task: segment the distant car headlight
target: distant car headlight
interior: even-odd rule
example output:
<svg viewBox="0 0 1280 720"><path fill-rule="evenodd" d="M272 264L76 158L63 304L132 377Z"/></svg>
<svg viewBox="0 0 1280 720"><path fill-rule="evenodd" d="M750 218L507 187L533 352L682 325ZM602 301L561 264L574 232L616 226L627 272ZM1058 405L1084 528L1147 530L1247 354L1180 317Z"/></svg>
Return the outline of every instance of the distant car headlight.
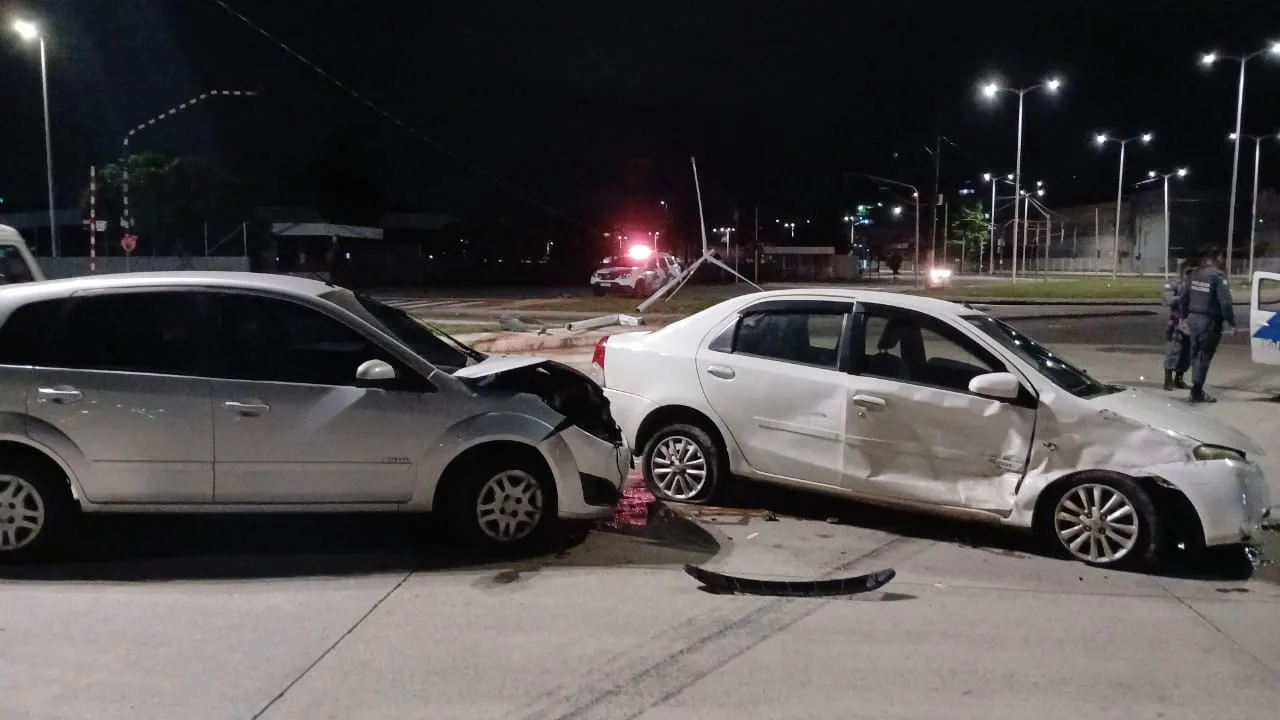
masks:
<svg viewBox="0 0 1280 720"><path fill-rule="evenodd" d="M951 269L939 268L930 271L931 278L936 281L950 278L952 275Z"/></svg>
<svg viewBox="0 0 1280 720"><path fill-rule="evenodd" d="M1201 461L1228 460L1244 461L1246 458L1245 453L1231 448L1221 446L1209 445L1199 445L1193 450L1193 454L1196 459Z"/></svg>

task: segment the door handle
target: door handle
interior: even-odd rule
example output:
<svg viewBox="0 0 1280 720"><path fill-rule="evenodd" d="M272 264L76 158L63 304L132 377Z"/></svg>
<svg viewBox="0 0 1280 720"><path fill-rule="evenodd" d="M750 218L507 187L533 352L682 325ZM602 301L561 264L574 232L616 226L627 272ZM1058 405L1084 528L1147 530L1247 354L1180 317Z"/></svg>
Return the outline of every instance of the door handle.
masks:
<svg viewBox="0 0 1280 720"><path fill-rule="evenodd" d="M732 368L716 365L711 365L706 368L706 372L711 375L718 378L727 380L732 379L736 376L736 372Z"/></svg>
<svg viewBox="0 0 1280 720"><path fill-rule="evenodd" d="M223 403L224 409L246 416L257 416L265 413L270 410L270 406L263 403L231 401L227 401Z"/></svg>
<svg viewBox="0 0 1280 720"><path fill-rule="evenodd" d="M48 401L60 404L72 403L77 402L83 399L83 395L81 391L72 387L63 385L51 387L40 387L37 392L38 396L41 401Z"/></svg>
<svg viewBox="0 0 1280 720"><path fill-rule="evenodd" d="M853 403L862 407L885 407L886 401L882 398L861 394L855 394L851 399Z"/></svg>

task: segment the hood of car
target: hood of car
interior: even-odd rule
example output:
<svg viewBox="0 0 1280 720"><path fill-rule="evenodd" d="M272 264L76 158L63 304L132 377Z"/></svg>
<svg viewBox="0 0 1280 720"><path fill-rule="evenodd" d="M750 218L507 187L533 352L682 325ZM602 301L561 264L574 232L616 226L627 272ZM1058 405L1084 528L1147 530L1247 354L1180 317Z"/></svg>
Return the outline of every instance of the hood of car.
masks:
<svg viewBox="0 0 1280 720"><path fill-rule="evenodd" d="M545 358L528 355L491 355L481 362L460 368L452 373L454 377L465 379L479 379L502 374L507 372L548 362Z"/></svg>
<svg viewBox="0 0 1280 720"><path fill-rule="evenodd" d="M1189 437L1201 443L1222 446L1242 451L1251 456L1262 456L1266 453L1248 436L1217 419L1190 407L1182 396L1174 398L1127 387L1124 391L1098 397L1090 400L1091 404L1152 427L1170 431Z"/></svg>

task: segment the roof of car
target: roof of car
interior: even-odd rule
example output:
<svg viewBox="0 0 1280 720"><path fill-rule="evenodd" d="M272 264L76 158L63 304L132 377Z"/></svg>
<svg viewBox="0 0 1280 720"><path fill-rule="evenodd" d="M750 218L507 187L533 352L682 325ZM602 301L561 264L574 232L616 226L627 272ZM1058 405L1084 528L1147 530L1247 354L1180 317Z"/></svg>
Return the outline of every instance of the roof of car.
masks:
<svg viewBox="0 0 1280 720"><path fill-rule="evenodd" d="M932 315L956 315L981 313L983 311L950 301L898 292L890 292L858 289L854 287L825 287L798 288L764 291L741 296L737 299L755 301L760 300L808 297L816 297L884 304L920 311Z"/></svg>
<svg viewBox="0 0 1280 720"><path fill-rule="evenodd" d="M192 271L116 273L73 277L0 286L0 304L22 303L51 298L64 297L80 291L119 288L138 288L183 286L213 288L231 288L284 294L317 296L335 287L318 280L288 275L246 272Z"/></svg>

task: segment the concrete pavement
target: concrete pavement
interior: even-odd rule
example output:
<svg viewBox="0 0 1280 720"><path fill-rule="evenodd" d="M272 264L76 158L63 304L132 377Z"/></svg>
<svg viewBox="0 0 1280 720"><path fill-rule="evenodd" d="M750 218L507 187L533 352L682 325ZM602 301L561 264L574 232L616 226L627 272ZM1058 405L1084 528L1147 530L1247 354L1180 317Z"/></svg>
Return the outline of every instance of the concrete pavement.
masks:
<svg viewBox="0 0 1280 720"><path fill-rule="evenodd" d="M83 561L0 573L0 690L0 718L119 718L422 719L610 718L728 720L794 718L1144 718L1229 720L1272 716L1280 698L1280 586L1216 578L1206 567L1179 568L1162 577L1098 570L1040 555L1036 545L1012 533L784 492L747 488L732 508L666 508L633 489L624 513L609 528L546 555L513 562L479 562L432 538L417 518L150 519L142 525L109 519L86 531ZM825 600L708 595L679 569L685 561L751 576L808 579L894 567L899 577L875 594ZM1269 445L1280 435L1280 406L1260 399L1280 382L1247 366L1238 348L1226 348L1211 377L1224 401L1205 409ZM1060 346L1055 349L1103 379L1154 383L1154 349ZM589 350L559 355L574 363L589 362ZM1273 483L1280 471L1268 457Z"/></svg>

